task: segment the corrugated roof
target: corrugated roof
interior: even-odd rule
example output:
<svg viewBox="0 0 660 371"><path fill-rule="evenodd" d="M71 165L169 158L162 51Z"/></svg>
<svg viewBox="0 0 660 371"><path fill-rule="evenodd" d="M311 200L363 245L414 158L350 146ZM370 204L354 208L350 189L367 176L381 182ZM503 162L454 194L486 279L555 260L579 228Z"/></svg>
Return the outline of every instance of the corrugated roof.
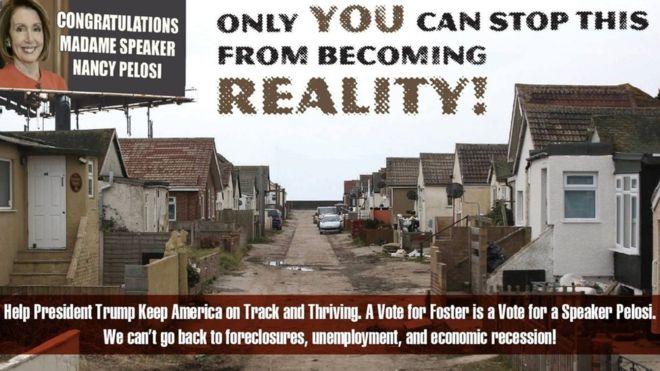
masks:
<svg viewBox="0 0 660 371"><path fill-rule="evenodd" d="M419 165L419 158L389 157L386 160L386 182L387 186L416 186L418 177Z"/></svg>
<svg viewBox="0 0 660 371"><path fill-rule="evenodd" d="M492 161L502 159L506 159L507 151L507 144L466 144L456 143L456 155L458 158L463 184L488 184L488 176Z"/></svg>
<svg viewBox="0 0 660 371"><path fill-rule="evenodd" d="M172 186L205 188L212 165L217 167L214 138L160 138L144 139L119 139L120 145L128 171L132 177L149 180L165 180Z"/></svg>
<svg viewBox="0 0 660 371"><path fill-rule="evenodd" d="M424 185L443 185L450 184L453 171L454 157L454 153L420 153L420 158L424 180Z"/></svg>

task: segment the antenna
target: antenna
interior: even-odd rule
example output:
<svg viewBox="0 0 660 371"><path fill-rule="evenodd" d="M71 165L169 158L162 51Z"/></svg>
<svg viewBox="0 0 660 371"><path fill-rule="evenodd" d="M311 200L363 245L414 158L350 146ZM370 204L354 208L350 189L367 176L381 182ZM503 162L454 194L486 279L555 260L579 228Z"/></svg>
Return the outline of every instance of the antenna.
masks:
<svg viewBox="0 0 660 371"><path fill-rule="evenodd" d="M128 105L125 105L124 108L124 113L126 118L127 128L127 135L130 137L132 135L131 130L131 117L129 113L129 110Z"/></svg>
<svg viewBox="0 0 660 371"><path fill-rule="evenodd" d="M151 104L147 107L147 111L148 129L148 138L151 139L153 138L153 122L150 117L150 112Z"/></svg>

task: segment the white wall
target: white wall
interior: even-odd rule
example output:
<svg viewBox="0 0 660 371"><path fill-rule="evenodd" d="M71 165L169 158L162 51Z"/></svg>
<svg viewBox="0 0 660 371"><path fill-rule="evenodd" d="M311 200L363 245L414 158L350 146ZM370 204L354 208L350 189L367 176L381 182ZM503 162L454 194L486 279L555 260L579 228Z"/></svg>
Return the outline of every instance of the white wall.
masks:
<svg viewBox="0 0 660 371"><path fill-rule="evenodd" d="M546 281L553 282L553 269L552 250L553 236L552 229L548 229L536 239L510 257L505 257L508 259L492 273L487 280L487 288L503 285L503 270L546 270Z"/></svg>
<svg viewBox="0 0 660 371"><path fill-rule="evenodd" d="M121 163L119 159L118 152L118 148L113 140L110 144L108 152L106 156L101 170L99 173L100 176L109 176L111 171L115 177L128 177L122 170Z"/></svg>
<svg viewBox="0 0 660 371"><path fill-rule="evenodd" d="M146 188L141 185L130 184L114 182L112 186L104 191L103 196L103 204L104 220L113 220L116 228L125 228L129 231L134 232L159 232L168 230L168 193L165 188L155 187ZM100 182L101 186L107 186L108 182Z"/></svg>
<svg viewBox="0 0 660 371"><path fill-rule="evenodd" d="M587 277L612 276L613 270L612 249L615 245L615 201L614 166L611 155L605 156L552 156L540 161L534 161L527 175L529 182L529 225L532 229L532 237L536 238L544 228L541 224L541 169L547 168L548 224L554 225L553 246L554 275L559 276L568 273L575 273ZM596 220L579 222L564 219L564 172L584 172L597 174L596 203Z"/></svg>
<svg viewBox="0 0 660 371"><path fill-rule="evenodd" d="M513 207L515 225L520 226L524 226L528 225L527 214L529 200L528 197L528 182L526 170L527 160L529 156L529 151L533 149L532 137L526 127L523 144L517 171L516 172L516 178L515 185L513 189L512 199L514 202L514 209ZM523 215L518 215L517 211L519 207L515 205L518 200L517 195L519 191L523 191ZM541 231L535 233L533 229L532 235L534 239Z"/></svg>
<svg viewBox="0 0 660 371"><path fill-rule="evenodd" d="M427 186L423 192L424 196L423 197L424 201L422 205L424 219L420 219L420 227L422 227L422 231L434 231L435 225L435 217L452 217L452 207L448 205L447 199L446 188L445 186ZM433 221L430 224L429 221ZM429 229L429 223L431 226Z"/></svg>

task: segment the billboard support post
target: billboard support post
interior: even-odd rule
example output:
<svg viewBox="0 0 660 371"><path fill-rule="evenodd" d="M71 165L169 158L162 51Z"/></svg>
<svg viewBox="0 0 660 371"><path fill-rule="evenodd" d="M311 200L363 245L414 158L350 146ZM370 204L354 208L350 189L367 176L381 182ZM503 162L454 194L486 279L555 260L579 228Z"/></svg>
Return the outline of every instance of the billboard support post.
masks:
<svg viewBox="0 0 660 371"><path fill-rule="evenodd" d="M59 94L55 96L55 131L71 131L71 100L69 96L63 94Z"/></svg>

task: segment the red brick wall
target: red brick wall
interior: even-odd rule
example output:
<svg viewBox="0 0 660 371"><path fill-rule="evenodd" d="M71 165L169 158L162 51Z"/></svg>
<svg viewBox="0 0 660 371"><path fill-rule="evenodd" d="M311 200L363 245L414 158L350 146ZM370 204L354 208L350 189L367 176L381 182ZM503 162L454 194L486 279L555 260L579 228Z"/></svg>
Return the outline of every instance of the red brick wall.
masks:
<svg viewBox="0 0 660 371"><path fill-rule="evenodd" d="M200 213L199 192L170 192L170 197L176 197L176 214L177 221L191 221L199 219Z"/></svg>
<svg viewBox="0 0 660 371"><path fill-rule="evenodd" d="M468 247L469 239L469 227L456 227L451 229L451 239L437 239L434 245L439 248L439 261L446 264L447 277L446 288L449 291L467 292L470 288L463 283L470 282L470 259Z"/></svg>
<svg viewBox="0 0 660 371"><path fill-rule="evenodd" d="M221 188L217 185L216 185L210 172L209 171L207 182L207 188L202 190L199 192L182 192L170 191L170 197L176 197L177 209L177 221L190 221L202 219L202 194L204 201L205 220L215 219L215 213L216 209L215 205L216 197L216 190Z"/></svg>

